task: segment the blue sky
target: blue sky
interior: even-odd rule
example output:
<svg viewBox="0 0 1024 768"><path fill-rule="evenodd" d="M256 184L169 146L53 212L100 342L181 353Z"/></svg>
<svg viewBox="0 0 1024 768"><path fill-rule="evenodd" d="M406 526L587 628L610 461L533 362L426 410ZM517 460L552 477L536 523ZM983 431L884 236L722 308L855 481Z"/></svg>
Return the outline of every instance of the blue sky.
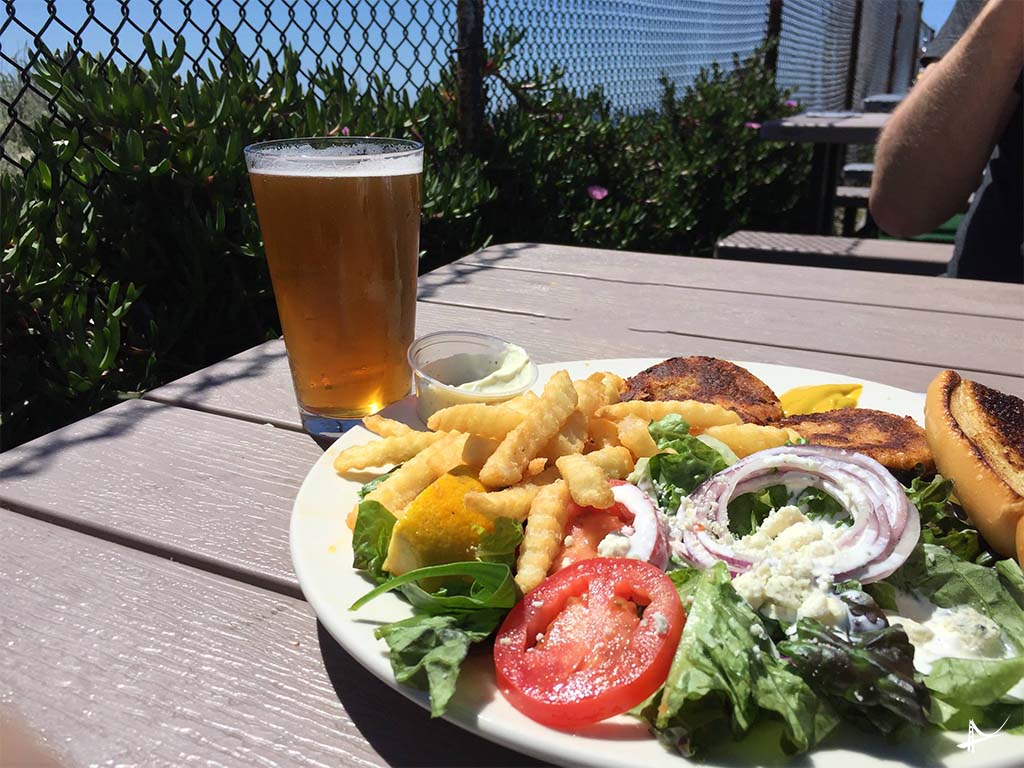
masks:
<svg viewBox="0 0 1024 768"><path fill-rule="evenodd" d="M924 0L922 18L937 32L948 16L956 0Z"/></svg>
<svg viewBox="0 0 1024 768"><path fill-rule="evenodd" d="M451 42L441 37L450 33L450 23L443 17L455 3L434 3L401 0L395 3L393 19L389 10L374 11L372 2L358 2L354 14L347 4L342 4L339 15L340 27L349 29L351 36L341 61L349 71L387 71L398 65L398 79L404 80L408 69L409 80L418 81L433 77L438 69L433 59L444 59ZM190 52L202 47L200 28L207 28L215 21L209 0L194 0L191 7L191 24L179 2L165 1L161 7L163 20L175 30L184 23ZM317 29L307 3L293 4L294 22L289 18L289 5L281 0L271 0L267 13L272 23L284 28L295 23L288 36L292 45L301 44L300 29L310 29L309 42L314 49L325 43L323 32ZM14 16L33 32L40 29L48 18L46 4L40 0L14 0ZM32 45L32 35L12 23L0 35L0 46L5 54L12 57ZM61 21L76 30L86 21L85 1L81 0L63 0L57 4ZM948 15L955 0L924 0L924 20L937 30ZM117 0L96 0L94 4L96 18L113 29L121 22L121 3ZM110 33L95 24L88 24L82 32L83 46L88 50L109 50ZM149 0L134 0L130 3L131 19L144 28L153 22L153 6ZM130 58L137 58L142 55L141 36L136 30L126 30L118 44ZM45 44L59 49L71 41L71 34L54 24L42 35ZM230 27L236 26L240 18L237 3L229 0L219 3L220 21ZM400 25L411 25L410 37L424 39L437 48L437 55L401 40L397 34ZM259 28L267 19L259 4L251 3L248 20ZM243 27L238 34L244 50L255 46L255 33ZM378 24L391 27L387 42L397 47L397 52L383 45L376 58L370 48L380 46L385 39ZM264 36L264 45L275 49L279 44L279 33L268 26ZM333 23L329 6L323 5L320 11L321 21L327 27ZM172 33L161 27L155 34L157 41L171 41ZM314 53L308 50L303 56L304 65L314 64ZM335 56L328 50L327 57Z"/></svg>

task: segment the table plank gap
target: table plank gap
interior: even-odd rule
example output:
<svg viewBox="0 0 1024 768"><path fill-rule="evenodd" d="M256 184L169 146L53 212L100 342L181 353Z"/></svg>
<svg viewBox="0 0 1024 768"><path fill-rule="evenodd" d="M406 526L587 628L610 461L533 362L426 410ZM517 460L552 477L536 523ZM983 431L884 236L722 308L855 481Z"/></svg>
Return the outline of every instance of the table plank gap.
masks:
<svg viewBox="0 0 1024 768"><path fill-rule="evenodd" d="M162 387L143 394L142 399L166 405L239 420L262 426L269 426L294 432L306 434L299 420L292 422L272 416L264 416L251 414L235 409L201 404L166 395L161 392Z"/></svg>
<svg viewBox="0 0 1024 768"><path fill-rule="evenodd" d="M0 492L0 507L20 515L94 538L119 547L141 552L215 575L300 600L305 599L297 583L289 583L255 572L233 567L228 563L213 556L208 556L180 546L164 544L144 536L133 534L130 530L115 528L84 518L73 518L58 512L8 498Z"/></svg>
<svg viewBox="0 0 1024 768"><path fill-rule="evenodd" d="M629 286L668 287L712 292L754 296L764 296L764 291L712 287L703 284L666 281L649 281L597 276L578 272L555 270L543 270L479 262L466 262L479 266L481 270L501 270L534 274L579 278L601 282ZM983 317L995 319L1020 320L1024 317L1024 301L1021 302L1022 311L1018 313L967 312L944 308L943 306L933 307L895 306L889 303L874 301L861 301L850 299L824 298L819 300L853 306L881 307L888 309L901 309L907 311L921 311L969 317ZM806 300L808 296L774 291L772 295L779 298Z"/></svg>

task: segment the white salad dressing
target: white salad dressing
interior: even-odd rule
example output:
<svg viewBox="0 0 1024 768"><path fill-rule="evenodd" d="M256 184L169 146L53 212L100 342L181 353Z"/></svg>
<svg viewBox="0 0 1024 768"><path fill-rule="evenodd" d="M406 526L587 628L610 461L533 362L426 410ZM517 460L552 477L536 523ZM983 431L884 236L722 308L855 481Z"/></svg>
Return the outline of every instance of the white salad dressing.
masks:
<svg viewBox="0 0 1024 768"><path fill-rule="evenodd" d="M995 622L971 606L963 605L952 608L939 607L929 601L904 593L897 593L895 611L885 613L890 624L902 626L915 650L914 665L916 670L927 675L938 660L944 658L995 660L1015 657L1019 653ZM1009 690L1007 695L1024 701L1024 679Z"/></svg>

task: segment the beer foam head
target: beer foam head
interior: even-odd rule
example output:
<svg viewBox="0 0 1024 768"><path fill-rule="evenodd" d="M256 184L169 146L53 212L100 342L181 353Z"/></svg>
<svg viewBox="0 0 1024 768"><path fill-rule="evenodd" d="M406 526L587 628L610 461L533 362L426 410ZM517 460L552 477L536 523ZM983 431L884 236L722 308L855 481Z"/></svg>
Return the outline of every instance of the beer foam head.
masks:
<svg viewBox="0 0 1024 768"><path fill-rule="evenodd" d="M422 145L408 140L351 137L353 138L313 138L263 142L246 147L245 155L249 173L297 176L345 177L392 176L422 173Z"/></svg>

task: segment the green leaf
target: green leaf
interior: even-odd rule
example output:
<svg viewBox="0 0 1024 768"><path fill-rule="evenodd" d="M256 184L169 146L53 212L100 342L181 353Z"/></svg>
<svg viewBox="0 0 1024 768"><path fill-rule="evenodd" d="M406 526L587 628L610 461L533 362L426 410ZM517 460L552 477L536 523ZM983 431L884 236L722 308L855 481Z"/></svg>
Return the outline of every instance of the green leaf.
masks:
<svg viewBox="0 0 1024 768"><path fill-rule="evenodd" d="M396 519L393 514L377 501L364 501L358 505L357 516L353 531L353 566L357 569L365 571L378 582L384 582L388 577L383 569Z"/></svg>
<svg viewBox="0 0 1024 768"><path fill-rule="evenodd" d="M816 621L802 618L793 629L793 633L777 647L813 689L825 697L844 718L873 733L891 734L907 725L920 728L927 725L931 702L927 686L916 681L913 661L914 649L902 628L890 626L849 635L827 628Z"/></svg>
<svg viewBox="0 0 1024 768"><path fill-rule="evenodd" d="M397 465L387 472L377 477L363 485L357 492L360 500L364 499L370 493L379 485L392 475L401 465Z"/></svg>
<svg viewBox="0 0 1024 768"><path fill-rule="evenodd" d="M98 161L106 170L117 173L121 172L121 166L102 150L93 148L93 151Z"/></svg>
<svg viewBox="0 0 1024 768"><path fill-rule="evenodd" d="M509 609L514 605L518 596L510 569L506 564L474 561L468 561L420 568L392 578L361 597L349 609L357 610L378 596L400 588L418 610L431 613L447 613L473 611L485 608ZM462 579L469 580L469 586L459 591L447 586L430 593L420 586L420 582L436 579Z"/></svg>
<svg viewBox="0 0 1024 768"><path fill-rule="evenodd" d="M382 626L375 630L375 636L386 641L390 651L389 657L396 681L430 692L431 717L439 717L444 713L455 690L460 669L471 644L486 639L499 625L504 615L502 610L485 610L459 616L447 615L418 615L402 621Z"/></svg>
<svg viewBox="0 0 1024 768"><path fill-rule="evenodd" d="M688 613L686 626L674 657L652 725L662 741L689 756L701 756L727 737L740 738L770 713L783 721L782 749L788 753L804 752L819 742L839 723L834 711L782 660L759 617L734 589L724 563L704 571L687 567L670 573Z"/></svg>
<svg viewBox="0 0 1024 768"><path fill-rule="evenodd" d="M923 542L943 546L961 559L986 565L994 562L997 556L991 550L976 529L970 524L964 511L955 499L953 482L937 475L928 481L916 477L906 489L907 498L918 508L921 521Z"/></svg>
<svg viewBox="0 0 1024 768"><path fill-rule="evenodd" d="M677 510L681 498L690 493L706 479L726 468L726 462L719 452L689 434L689 426L680 416L673 414L651 423L649 430L660 450L671 450L675 453L660 453L650 458L641 470L642 478L636 478L637 482L647 484L654 490L659 506L666 511Z"/></svg>
<svg viewBox="0 0 1024 768"><path fill-rule="evenodd" d="M44 190L49 191L52 186L52 175L49 166L41 159L36 162L36 168L38 172L40 183Z"/></svg>
<svg viewBox="0 0 1024 768"><path fill-rule="evenodd" d="M523 537L523 529L522 524L511 518L499 517L494 522L494 528L490 531L481 530L475 552L477 559L483 562L491 562L504 564L510 568L514 567L516 551Z"/></svg>

